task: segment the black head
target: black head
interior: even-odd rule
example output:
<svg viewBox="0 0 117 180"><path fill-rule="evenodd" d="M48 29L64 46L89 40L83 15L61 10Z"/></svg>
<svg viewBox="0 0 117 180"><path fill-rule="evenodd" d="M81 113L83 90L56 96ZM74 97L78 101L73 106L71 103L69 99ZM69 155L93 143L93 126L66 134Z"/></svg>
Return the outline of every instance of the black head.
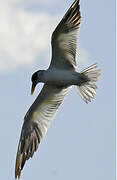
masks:
<svg viewBox="0 0 117 180"><path fill-rule="evenodd" d="M32 75L31 81L34 82L39 81L43 75L44 70L40 70L36 72Z"/></svg>
<svg viewBox="0 0 117 180"><path fill-rule="evenodd" d="M31 81L33 82L37 80L38 79L38 75L36 71L32 76Z"/></svg>
<svg viewBox="0 0 117 180"><path fill-rule="evenodd" d="M31 82L32 80L32 86L31 93L32 95L34 91L37 84L37 83L41 82L43 75L44 70L40 70L36 72L32 75Z"/></svg>

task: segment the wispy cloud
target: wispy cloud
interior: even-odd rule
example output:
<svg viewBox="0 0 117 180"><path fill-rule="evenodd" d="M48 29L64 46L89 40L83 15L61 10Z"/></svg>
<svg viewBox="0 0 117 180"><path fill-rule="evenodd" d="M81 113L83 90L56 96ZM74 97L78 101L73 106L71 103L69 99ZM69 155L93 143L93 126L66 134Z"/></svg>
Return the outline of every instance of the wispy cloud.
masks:
<svg viewBox="0 0 117 180"><path fill-rule="evenodd" d="M52 32L55 27L57 22L58 22L58 18L60 15L53 16L53 15L46 12L41 11L32 11L27 8L25 8L25 4L28 5L33 3L36 4L45 4L50 6L53 2L55 4L55 0L39 0L41 1L34 0L33 2L30 0L26 0L25 2L22 0L9 0L6 2L7 1L2 1L0 7L0 17L2 17L0 23L0 72L2 72L14 69L20 66L23 66L32 65L35 61L38 55L40 56L46 52L48 52L49 46L50 48L51 34ZM91 62L90 61L90 57L89 54L86 50L82 49L80 49L79 63L81 63L81 65L87 61Z"/></svg>
<svg viewBox="0 0 117 180"><path fill-rule="evenodd" d="M37 54L40 53L44 53L44 52L48 47L50 43L50 39L53 28L54 28L57 17L57 16L53 17L53 16L47 13L33 13L30 11L17 7L13 0L9 0L7 4L4 0L2 3L0 7L0 15L2 18L0 22L0 60L0 71L4 71L9 69L10 68L15 68L18 66L32 64L36 58Z"/></svg>

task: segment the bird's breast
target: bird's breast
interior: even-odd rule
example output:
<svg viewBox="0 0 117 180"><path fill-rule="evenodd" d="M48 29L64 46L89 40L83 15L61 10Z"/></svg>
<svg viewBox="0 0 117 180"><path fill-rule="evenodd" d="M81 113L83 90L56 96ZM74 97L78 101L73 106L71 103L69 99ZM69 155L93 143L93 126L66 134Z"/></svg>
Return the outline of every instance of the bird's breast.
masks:
<svg viewBox="0 0 117 180"><path fill-rule="evenodd" d="M74 71L63 70L53 69L48 69L45 73L44 77L45 83L53 85L60 85L65 86L76 85L78 81L78 73Z"/></svg>

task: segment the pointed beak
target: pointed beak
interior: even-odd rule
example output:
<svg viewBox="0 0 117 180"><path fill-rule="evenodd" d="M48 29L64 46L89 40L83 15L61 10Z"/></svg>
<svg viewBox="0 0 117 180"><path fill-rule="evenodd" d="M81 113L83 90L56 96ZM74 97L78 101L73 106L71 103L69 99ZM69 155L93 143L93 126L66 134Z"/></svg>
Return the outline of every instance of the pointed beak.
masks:
<svg viewBox="0 0 117 180"><path fill-rule="evenodd" d="M31 96L33 94L36 86L36 83L33 82L32 84L31 91Z"/></svg>

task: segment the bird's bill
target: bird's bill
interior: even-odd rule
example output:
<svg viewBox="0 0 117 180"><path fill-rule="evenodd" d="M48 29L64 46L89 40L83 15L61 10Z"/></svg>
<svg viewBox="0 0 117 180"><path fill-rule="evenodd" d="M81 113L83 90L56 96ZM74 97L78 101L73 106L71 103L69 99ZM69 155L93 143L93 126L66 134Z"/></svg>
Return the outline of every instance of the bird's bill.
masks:
<svg viewBox="0 0 117 180"><path fill-rule="evenodd" d="M31 92L31 96L33 94L36 86L36 83L32 83Z"/></svg>

